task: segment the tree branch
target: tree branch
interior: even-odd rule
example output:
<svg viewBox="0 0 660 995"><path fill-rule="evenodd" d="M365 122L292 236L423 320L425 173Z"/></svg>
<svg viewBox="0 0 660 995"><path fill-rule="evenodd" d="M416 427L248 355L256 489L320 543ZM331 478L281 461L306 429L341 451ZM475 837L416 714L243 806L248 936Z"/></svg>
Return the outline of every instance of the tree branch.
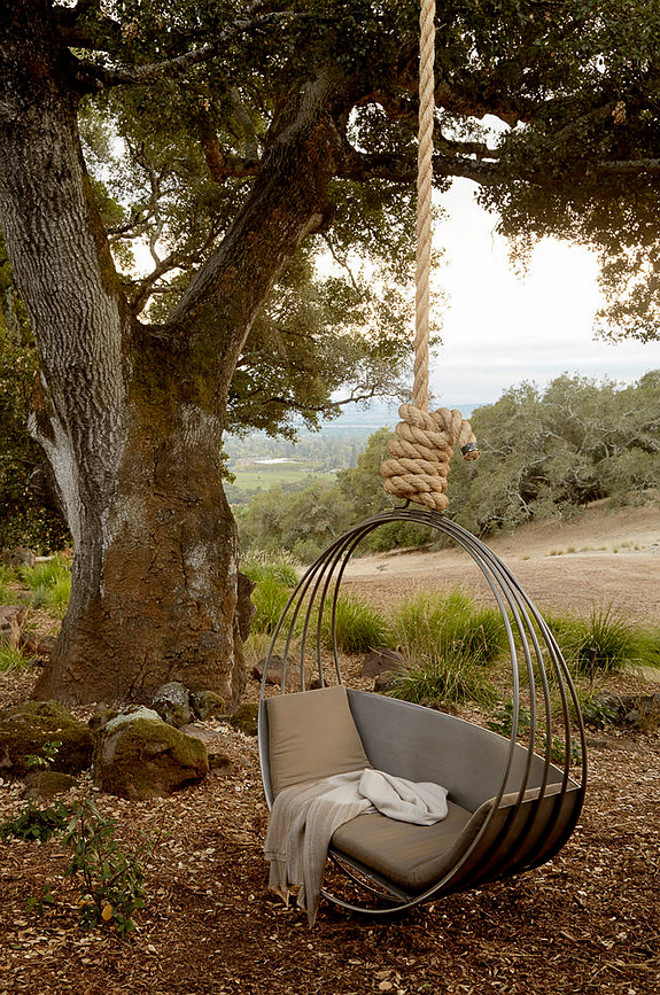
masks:
<svg viewBox="0 0 660 995"><path fill-rule="evenodd" d="M100 0L79 0L74 8L57 8L52 12L61 37L66 46L79 49L109 51L121 45L121 29L119 24L100 10Z"/></svg>
<svg viewBox="0 0 660 995"><path fill-rule="evenodd" d="M153 82L164 78L175 79L179 78L191 68L212 59L223 51L229 42L241 34L276 20L310 18L308 13L285 12L255 13L265 4L267 0L256 0L247 9L245 16L237 20L220 32L213 42L169 59L137 66L124 66L106 67L81 59L76 59L79 78L86 81L92 90L96 90L116 86L138 85Z"/></svg>
<svg viewBox="0 0 660 995"><path fill-rule="evenodd" d="M246 159L226 153L222 148L212 125L210 115L204 111L200 117L200 143L211 178L216 182L220 183L229 178L244 178L257 175L261 165L257 159Z"/></svg>

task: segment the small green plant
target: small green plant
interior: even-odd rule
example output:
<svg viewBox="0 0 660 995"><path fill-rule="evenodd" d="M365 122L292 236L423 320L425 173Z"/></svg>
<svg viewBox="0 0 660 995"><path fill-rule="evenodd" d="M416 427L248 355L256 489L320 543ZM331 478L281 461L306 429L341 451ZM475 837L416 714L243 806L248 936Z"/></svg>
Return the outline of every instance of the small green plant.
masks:
<svg viewBox="0 0 660 995"><path fill-rule="evenodd" d="M488 728L504 736L510 737L513 729L514 709L514 702L510 698L487 723ZM524 706L520 703L518 717L518 736L523 735L529 732L530 724L530 714Z"/></svg>
<svg viewBox="0 0 660 995"><path fill-rule="evenodd" d="M21 648L17 649L7 645L0 645L0 673L7 673L14 670L22 669L30 665L32 658L26 655Z"/></svg>
<svg viewBox="0 0 660 995"><path fill-rule="evenodd" d="M60 801L47 808L39 808L30 798L17 817L0 825L0 838L7 840L12 838L17 839L46 842L66 828L70 815L70 809ZM26 767L38 769L50 769L61 745L61 741L50 741L43 744L40 755L36 754L26 755Z"/></svg>
<svg viewBox="0 0 660 995"><path fill-rule="evenodd" d="M40 917L44 916L47 910L51 909L55 906L56 902L54 895L52 894L50 882L46 881L39 896L34 896L29 899L27 903L28 910L34 910Z"/></svg>
<svg viewBox="0 0 660 995"><path fill-rule="evenodd" d="M30 591L28 601L32 606L49 609L59 616L63 615L68 605L71 591L71 576L69 562L67 558L61 555L57 555L48 560L37 564L33 567L22 567L19 572L21 579L28 587Z"/></svg>
<svg viewBox="0 0 660 995"><path fill-rule="evenodd" d="M604 729L612 725L615 717L615 710L611 707L603 703L596 694L591 693L583 697L580 703L580 709L584 723L589 726L595 729Z"/></svg>
<svg viewBox="0 0 660 995"><path fill-rule="evenodd" d="M514 702L510 698L487 723L488 728L506 737L510 737L513 730ZM529 738L531 719L530 713L523 704L519 704L517 738L522 739ZM556 763L563 763L565 758L565 741L554 734L551 739L550 758ZM579 742L571 741L571 763L578 763L581 759L581 750ZM546 740L540 729L537 733L535 748L537 752L544 754L546 747Z"/></svg>
<svg viewBox="0 0 660 995"><path fill-rule="evenodd" d="M114 837L116 823L101 816L90 797L85 797L74 806L66 832L61 842L70 849L72 856L66 875L77 880L79 891L79 920L84 927L88 928L113 922L120 936L125 937L135 929L134 913L145 906L146 892L144 884L144 870L140 853L124 855ZM153 844L145 841L144 849L150 853Z"/></svg>
<svg viewBox="0 0 660 995"><path fill-rule="evenodd" d="M54 836L63 832L68 824L71 812L68 806L61 802L47 808L38 808L31 799L25 805L17 817L0 825L0 838L4 840L17 839L31 841L47 842Z"/></svg>
<svg viewBox="0 0 660 995"><path fill-rule="evenodd" d="M42 768L49 769L52 765L58 752L62 744L59 740L45 742L41 749L41 755L30 754L26 756L25 761L27 767L32 768Z"/></svg>
<svg viewBox="0 0 660 995"><path fill-rule="evenodd" d="M388 643L390 637L386 621L378 611L360 599L350 596L340 596L337 601L335 615L335 636L338 649L347 653L367 652L374 648ZM332 637L332 604L328 601L324 615L322 631L325 641L330 645Z"/></svg>

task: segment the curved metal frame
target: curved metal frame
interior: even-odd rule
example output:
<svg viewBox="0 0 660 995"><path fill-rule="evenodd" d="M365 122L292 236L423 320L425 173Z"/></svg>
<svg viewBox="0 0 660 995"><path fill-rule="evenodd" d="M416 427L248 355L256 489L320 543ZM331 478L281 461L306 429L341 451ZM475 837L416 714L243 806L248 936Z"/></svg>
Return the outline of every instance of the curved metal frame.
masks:
<svg viewBox="0 0 660 995"><path fill-rule="evenodd" d="M286 675L292 640L297 632L305 601L299 661L300 689L306 690L306 653L312 624L316 629L316 667L320 686L325 686L322 658L321 635L324 613L329 600L331 605L332 652L337 683L342 684L335 628L337 604L341 583L350 557L370 532L396 521L425 525L445 535L466 552L480 570L493 595L504 622L512 666L513 703L512 728L499 788L493 794L491 809L477 835L460 859L437 883L419 894L408 895L392 885L390 892L392 905L384 909L352 904L323 891L325 898L351 911L387 916L449 892L477 886L499 876L507 877L545 862L561 849L573 831L581 810L586 788L586 748L584 728L576 693L561 651L541 614L503 561L478 538L442 515L418 508L403 507L369 518L335 541L307 570L287 603L273 635L262 680L260 696L260 732L259 753L266 800L272 806L267 743L265 739L265 689L269 663L279 639L286 633L281 672L281 694L286 693ZM491 852L497 855L505 848L528 787L535 745L540 731L545 745L541 758L543 766L537 799L526 803L529 810L523 831L524 836L530 837L548 786L551 768L554 782L561 780L561 789L556 793L552 819L544 828L550 834L557 821L566 791L577 786L569 776L572 745L570 702L574 709L581 755L579 798L569 823L554 845L535 862L515 861L500 875L472 873L465 882L455 879L481 841L498 812L512 770L520 720L520 691L522 674L528 682L530 710L526 760L516 800L502 826ZM544 659L543 646L560 699L559 726L563 733L564 761L562 769L550 763L554 740L549 676ZM379 895L379 891L359 881L352 868L387 890L388 882L364 867L331 850L330 856L354 882ZM522 662L516 644L516 636L522 651ZM519 849L520 832L515 834Z"/></svg>

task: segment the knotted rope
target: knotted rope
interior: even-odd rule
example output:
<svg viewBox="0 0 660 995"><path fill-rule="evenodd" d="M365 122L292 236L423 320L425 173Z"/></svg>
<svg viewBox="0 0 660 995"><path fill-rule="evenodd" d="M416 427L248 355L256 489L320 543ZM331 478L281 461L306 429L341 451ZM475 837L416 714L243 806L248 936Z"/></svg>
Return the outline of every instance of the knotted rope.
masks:
<svg viewBox="0 0 660 995"><path fill-rule="evenodd" d="M474 460L480 456L469 422L463 420L460 412L443 409L428 414L430 280L432 235L432 174L434 107L435 0L421 0L420 23L419 123L417 201L416 304L416 321L413 404L402 405L398 412L402 420L397 426L395 437L388 446L390 457L381 466L385 490L394 496L416 502L438 511L447 507L446 487L453 447L459 443L465 459Z"/></svg>

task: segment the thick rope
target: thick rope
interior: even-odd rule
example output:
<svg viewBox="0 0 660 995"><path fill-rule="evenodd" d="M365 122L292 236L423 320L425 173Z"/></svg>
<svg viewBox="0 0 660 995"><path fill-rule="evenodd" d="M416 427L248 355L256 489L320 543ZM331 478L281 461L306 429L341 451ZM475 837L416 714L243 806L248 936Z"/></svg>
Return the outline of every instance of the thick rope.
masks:
<svg viewBox="0 0 660 995"><path fill-rule="evenodd" d="M419 116L416 281L416 323L413 398L413 405L401 405L399 412L402 421L396 426L396 435L387 448L390 456L381 466L385 490L394 496L415 502L442 512L448 505L446 494L449 464L455 444L459 444L466 460L478 459L479 453L469 422L465 421L459 412L443 408L428 414L430 282L432 238L432 200L434 107L435 0L421 0L420 21Z"/></svg>
<svg viewBox="0 0 660 995"><path fill-rule="evenodd" d="M404 405L398 410L402 420L396 426L395 435L388 445L389 458L381 466L385 490L393 496L415 502L437 511L444 511L449 503L446 494L450 460L455 446L459 445L466 460L478 459L479 453L469 422L464 419L459 411L442 408L430 413L422 411L414 405Z"/></svg>
<svg viewBox="0 0 660 995"><path fill-rule="evenodd" d="M413 399L414 405L424 411L428 410L430 283L432 238L432 197L434 106L435 0L421 0L420 23L419 112L417 201L416 299L416 324Z"/></svg>

